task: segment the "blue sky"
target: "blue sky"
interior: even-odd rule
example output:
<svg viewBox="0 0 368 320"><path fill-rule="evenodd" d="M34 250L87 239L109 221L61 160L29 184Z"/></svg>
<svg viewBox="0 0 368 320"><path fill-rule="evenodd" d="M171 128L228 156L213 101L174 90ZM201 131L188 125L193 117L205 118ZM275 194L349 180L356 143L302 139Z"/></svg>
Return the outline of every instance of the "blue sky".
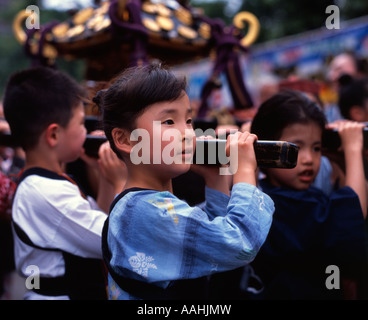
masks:
<svg viewBox="0 0 368 320"><path fill-rule="evenodd" d="M86 7L92 4L93 4L93 0L42 0L42 2L45 8L62 10L66 10L75 8ZM228 0L226 2L227 6L226 4L225 14L226 14L230 16L234 15L238 10L242 4L242 0ZM217 0L193 0L192 2L194 3L203 2L212 2Z"/></svg>
<svg viewBox="0 0 368 320"><path fill-rule="evenodd" d="M42 3L45 8L51 9L64 10L81 7L85 7L90 5L93 4L93 0L42 0Z"/></svg>

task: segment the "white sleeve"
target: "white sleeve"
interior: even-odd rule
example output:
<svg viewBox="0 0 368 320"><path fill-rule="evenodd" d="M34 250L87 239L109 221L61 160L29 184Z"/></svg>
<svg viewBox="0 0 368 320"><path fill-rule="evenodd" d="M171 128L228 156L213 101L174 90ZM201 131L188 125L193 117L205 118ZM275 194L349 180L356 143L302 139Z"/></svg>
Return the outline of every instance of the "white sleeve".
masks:
<svg viewBox="0 0 368 320"><path fill-rule="evenodd" d="M107 217L105 213L99 210L92 209L91 205L88 200L82 197L77 186L65 180L55 180L37 176L31 176L24 180L20 185L16 195L14 220L20 225L35 244L44 247L53 248L57 248L82 257L95 258L101 258L101 236L103 224Z"/></svg>

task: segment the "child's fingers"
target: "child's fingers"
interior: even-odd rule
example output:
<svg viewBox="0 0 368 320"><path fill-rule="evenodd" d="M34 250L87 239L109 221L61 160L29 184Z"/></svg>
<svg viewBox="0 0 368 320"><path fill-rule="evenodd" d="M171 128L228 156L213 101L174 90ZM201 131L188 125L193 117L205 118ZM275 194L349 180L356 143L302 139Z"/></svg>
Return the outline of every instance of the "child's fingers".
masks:
<svg viewBox="0 0 368 320"><path fill-rule="evenodd" d="M245 133L240 134L239 139L239 144L242 143L252 144L259 138L254 134L252 134L248 132L243 132Z"/></svg>
<svg viewBox="0 0 368 320"><path fill-rule="evenodd" d="M364 124L356 122L348 122L339 126L338 131L340 135L353 134L358 134L359 136L362 135L362 131L365 126Z"/></svg>
<svg viewBox="0 0 368 320"><path fill-rule="evenodd" d="M253 143L258 140L258 137L254 134L249 134L246 140L248 142Z"/></svg>
<svg viewBox="0 0 368 320"><path fill-rule="evenodd" d="M91 167L96 168L98 167L97 160L96 158L91 157L86 154L84 149L83 148L80 155L80 159L82 159L87 165Z"/></svg>
<svg viewBox="0 0 368 320"><path fill-rule="evenodd" d="M110 166L113 164L114 160L111 153L113 152L110 147L109 142L105 142L100 146L99 153L99 158L102 165L106 166Z"/></svg>
<svg viewBox="0 0 368 320"><path fill-rule="evenodd" d="M238 135L238 141L239 143L244 142L247 140L250 135L251 134L247 131L243 132Z"/></svg>
<svg viewBox="0 0 368 320"><path fill-rule="evenodd" d="M196 139L208 140L213 139L217 139L215 137L208 135L207 136L203 135L203 136L196 137Z"/></svg>
<svg viewBox="0 0 368 320"><path fill-rule="evenodd" d="M339 131L352 128L352 129L356 128L357 130L358 128L362 129L366 126L365 123L353 121L344 120L346 121L341 121L337 123L335 128Z"/></svg>
<svg viewBox="0 0 368 320"><path fill-rule="evenodd" d="M103 130L95 130L91 132L90 131L89 135L98 136L105 136L105 134Z"/></svg>
<svg viewBox="0 0 368 320"><path fill-rule="evenodd" d="M347 122L339 124L338 128L337 129L340 136L342 142L341 149L345 151L346 152L348 152L356 150L361 150L363 147L363 129L366 125L363 123L351 121L347 121Z"/></svg>
<svg viewBox="0 0 368 320"><path fill-rule="evenodd" d="M343 119L341 120L337 120L331 123L328 123L326 126L327 129L338 129L339 127L340 126L347 122L349 122L349 120Z"/></svg>
<svg viewBox="0 0 368 320"><path fill-rule="evenodd" d="M238 132L228 137L226 145L226 155L229 156L230 154L230 149L233 147L239 148L238 147L245 144L246 145L253 144L256 140L257 142L258 138L256 135L246 131L247 132Z"/></svg>
<svg viewBox="0 0 368 320"><path fill-rule="evenodd" d="M109 142L107 141L102 144L101 145L99 149L99 153L98 151L100 157L105 157L108 152L110 148Z"/></svg>
<svg viewBox="0 0 368 320"><path fill-rule="evenodd" d="M234 145L235 144L237 145L239 141L239 137L243 134L241 132L237 132L233 134L232 134L227 137L226 148L225 146L226 154L229 158L230 154L230 150ZM245 136L247 135L247 132L244 132Z"/></svg>
<svg viewBox="0 0 368 320"><path fill-rule="evenodd" d="M120 165L120 160L111 148L109 142L106 142L102 144L99 150L99 156L106 166Z"/></svg>

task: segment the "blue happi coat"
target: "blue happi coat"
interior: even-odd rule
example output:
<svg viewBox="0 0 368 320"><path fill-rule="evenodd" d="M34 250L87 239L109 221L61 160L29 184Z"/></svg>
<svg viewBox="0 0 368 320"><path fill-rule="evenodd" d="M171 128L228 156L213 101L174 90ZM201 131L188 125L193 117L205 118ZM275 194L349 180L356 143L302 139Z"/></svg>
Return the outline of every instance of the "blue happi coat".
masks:
<svg viewBox="0 0 368 320"><path fill-rule="evenodd" d="M271 224L274 205L272 199L254 186L244 183L234 184L230 197L216 190L206 188L206 202L203 210L198 207L192 207L168 192L135 188L126 190L116 198L104 229L103 242L104 258L109 270L109 299L163 298L169 299L178 297L177 292L186 293L180 298L190 298L203 289L203 278L214 273L235 269L245 265L253 260L266 238ZM191 285L191 293L184 290L181 282L194 281L196 286Z"/></svg>

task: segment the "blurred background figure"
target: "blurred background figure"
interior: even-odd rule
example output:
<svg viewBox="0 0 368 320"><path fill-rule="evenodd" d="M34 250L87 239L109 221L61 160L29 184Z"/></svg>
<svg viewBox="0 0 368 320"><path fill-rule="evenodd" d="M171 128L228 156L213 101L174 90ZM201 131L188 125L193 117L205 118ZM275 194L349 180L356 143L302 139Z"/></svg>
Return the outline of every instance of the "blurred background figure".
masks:
<svg viewBox="0 0 368 320"><path fill-rule="evenodd" d="M341 85L344 84L344 78L348 77L354 79L360 79L366 75L366 61L363 59L359 59L351 52L344 52L335 56L330 63L326 79L330 85L337 95L337 99L339 100ZM337 103L333 103L325 105L326 115L328 122L334 122L332 121L343 119L345 116L341 114L341 110Z"/></svg>
<svg viewBox="0 0 368 320"><path fill-rule="evenodd" d="M340 78L340 82L339 99L338 103L341 113L344 118L356 121L363 122L368 122L368 77L357 78L353 78L346 75L342 78Z"/></svg>
<svg viewBox="0 0 368 320"><path fill-rule="evenodd" d="M364 76L364 64L362 60L357 59L353 53L346 52L339 54L333 58L330 64L328 73L327 78L335 88L337 91L340 87L339 82L339 78L344 75L348 75L354 78L360 78Z"/></svg>
<svg viewBox="0 0 368 320"><path fill-rule="evenodd" d="M14 148L4 145L0 145L0 254L1 258L0 267L0 300L8 300L20 298L24 291L18 292L22 286L15 284L23 281L21 277L19 277L15 271L13 249L13 239L11 229L11 211L13 198L15 191L16 185L14 181L16 176L24 166L25 157L24 152L21 148ZM4 118L2 102L0 100L0 135L10 133L9 123Z"/></svg>

